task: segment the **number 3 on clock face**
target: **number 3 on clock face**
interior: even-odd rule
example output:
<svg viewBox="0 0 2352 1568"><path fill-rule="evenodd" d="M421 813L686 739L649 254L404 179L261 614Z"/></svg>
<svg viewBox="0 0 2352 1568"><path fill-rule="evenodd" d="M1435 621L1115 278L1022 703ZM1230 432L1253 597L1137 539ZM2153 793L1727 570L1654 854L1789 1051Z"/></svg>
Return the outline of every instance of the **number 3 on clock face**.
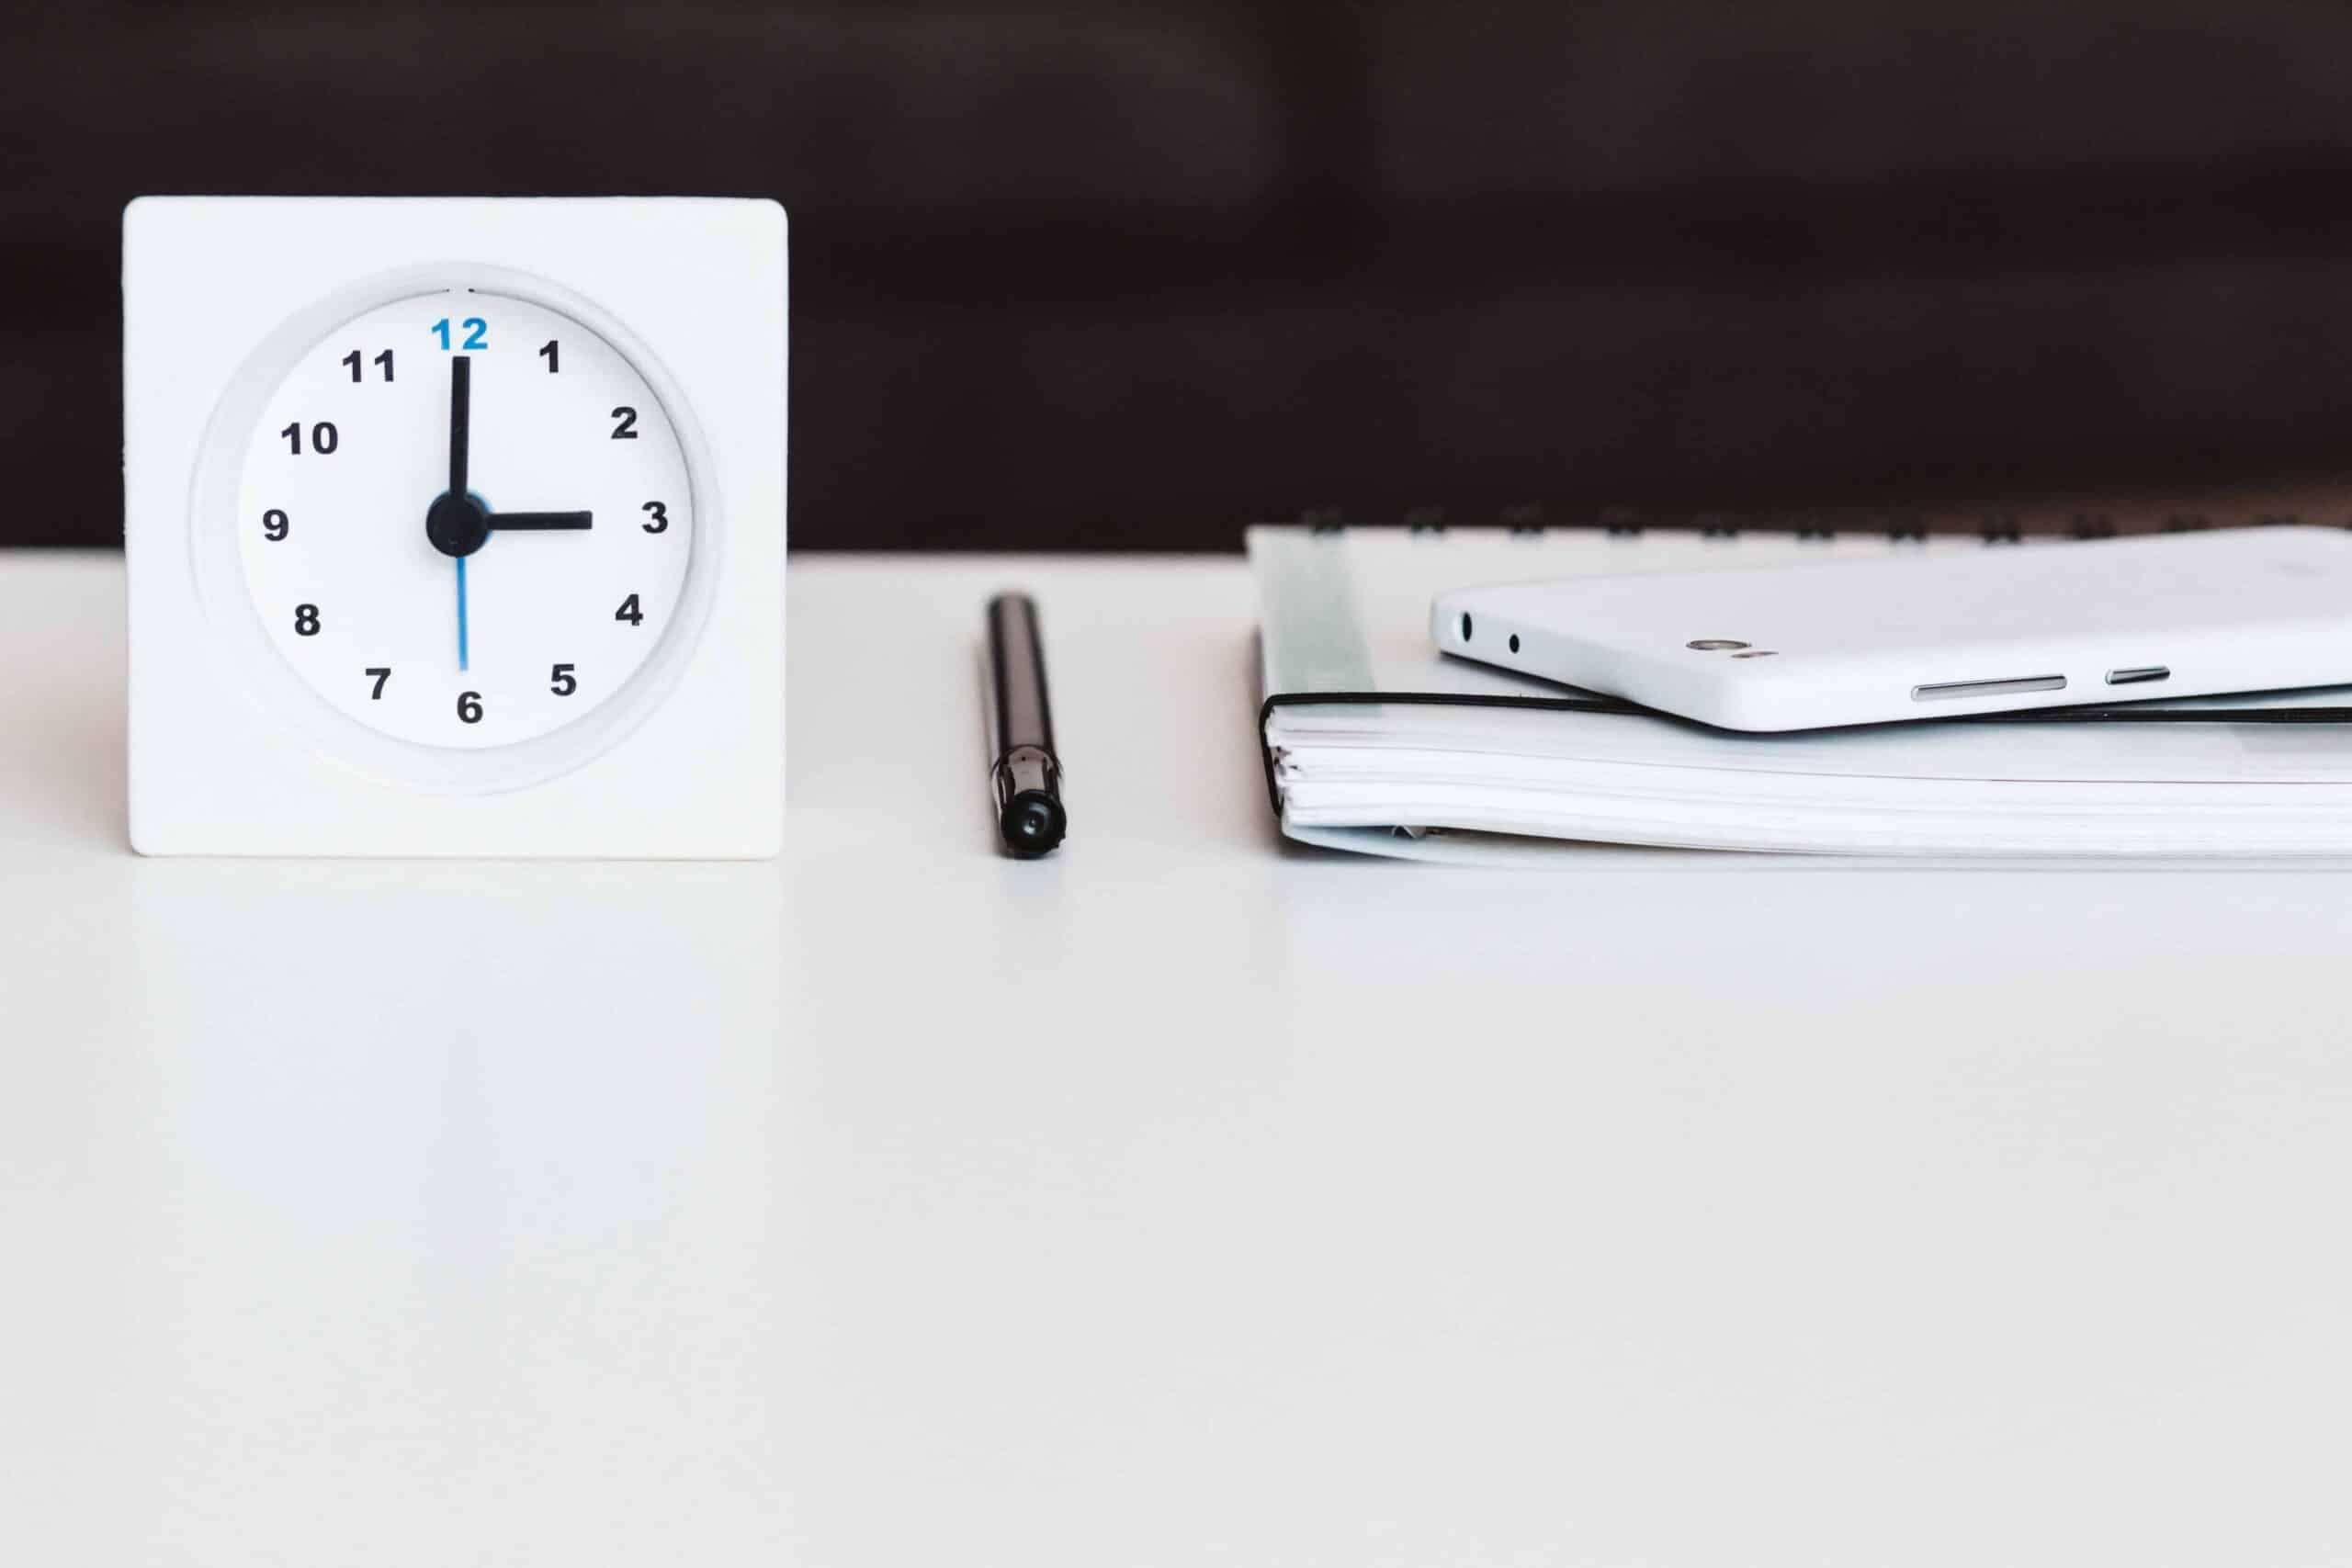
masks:
<svg viewBox="0 0 2352 1568"><path fill-rule="evenodd" d="M254 613L284 660L330 705L375 732L435 748L483 749L526 741L577 722L621 690L661 644L678 608L695 542L695 499L680 435L643 372L594 330L548 305L492 292L456 288L403 297L343 321L302 355L265 400L245 442L238 489L238 554Z"/></svg>

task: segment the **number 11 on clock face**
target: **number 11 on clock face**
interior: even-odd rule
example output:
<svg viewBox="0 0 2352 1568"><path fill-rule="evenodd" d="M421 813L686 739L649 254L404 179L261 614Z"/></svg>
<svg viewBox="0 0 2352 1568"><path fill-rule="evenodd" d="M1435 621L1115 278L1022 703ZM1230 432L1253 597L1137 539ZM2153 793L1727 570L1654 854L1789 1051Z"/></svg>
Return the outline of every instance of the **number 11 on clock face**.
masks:
<svg viewBox="0 0 2352 1568"><path fill-rule="evenodd" d="M695 502L679 438L643 374L620 352L582 324L537 302L462 288L407 298L354 317L301 356L267 400L248 442L240 484L239 548L253 609L280 653L314 692L345 715L386 735L440 748L483 748L526 740L574 722L617 692L667 635L695 547Z"/></svg>

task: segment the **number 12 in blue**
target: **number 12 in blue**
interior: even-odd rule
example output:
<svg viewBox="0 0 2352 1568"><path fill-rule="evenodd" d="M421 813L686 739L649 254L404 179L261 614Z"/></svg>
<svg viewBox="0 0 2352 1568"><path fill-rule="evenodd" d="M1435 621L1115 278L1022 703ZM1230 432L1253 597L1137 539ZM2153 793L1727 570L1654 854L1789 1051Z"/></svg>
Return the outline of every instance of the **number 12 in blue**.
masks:
<svg viewBox="0 0 2352 1568"><path fill-rule="evenodd" d="M466 334L459 346L468 351L479 351L486 348L487 322L482 318L467 318L459 324ZM439 339L440 346L446 351L452 347L451 321L446 318L435 322L432 330Z"/></svg>

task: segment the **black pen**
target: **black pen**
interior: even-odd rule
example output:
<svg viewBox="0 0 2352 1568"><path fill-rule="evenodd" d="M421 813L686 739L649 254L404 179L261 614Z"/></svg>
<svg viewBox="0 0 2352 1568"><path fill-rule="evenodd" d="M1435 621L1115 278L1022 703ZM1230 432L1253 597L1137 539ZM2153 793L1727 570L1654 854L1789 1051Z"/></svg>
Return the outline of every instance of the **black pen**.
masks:
<svg viewBox="0 0 2352 1568"><path fill-rule="evenodd" d="M1054 751L1049 708L1035 604L1026 595L1007 593L993 598L987 606L995 716L995 758L991 767L1002 842L1011 852L1025 858L1045 854L1063 841L1069 822L1059 795L1061 769Z"/></svg>

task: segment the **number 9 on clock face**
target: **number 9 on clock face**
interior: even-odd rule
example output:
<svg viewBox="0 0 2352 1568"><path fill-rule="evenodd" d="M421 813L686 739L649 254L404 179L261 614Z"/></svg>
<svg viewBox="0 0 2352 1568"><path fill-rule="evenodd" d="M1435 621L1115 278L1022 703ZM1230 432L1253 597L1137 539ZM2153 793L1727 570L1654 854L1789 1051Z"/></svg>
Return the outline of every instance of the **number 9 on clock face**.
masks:
<svg viewBox="0 0 2352 1568"><path fill-rule="evenodd" d="M577 721L619 692L670 632L695 546L695 501L680 437L645 376L616 348L579 321L539 303L470 288L413 295L353 317L304 353L265 401L244 445L236 526L245 589L265 632L298 676L334 708L381 734L433 747L479 749L526 741Z"/></svg>

